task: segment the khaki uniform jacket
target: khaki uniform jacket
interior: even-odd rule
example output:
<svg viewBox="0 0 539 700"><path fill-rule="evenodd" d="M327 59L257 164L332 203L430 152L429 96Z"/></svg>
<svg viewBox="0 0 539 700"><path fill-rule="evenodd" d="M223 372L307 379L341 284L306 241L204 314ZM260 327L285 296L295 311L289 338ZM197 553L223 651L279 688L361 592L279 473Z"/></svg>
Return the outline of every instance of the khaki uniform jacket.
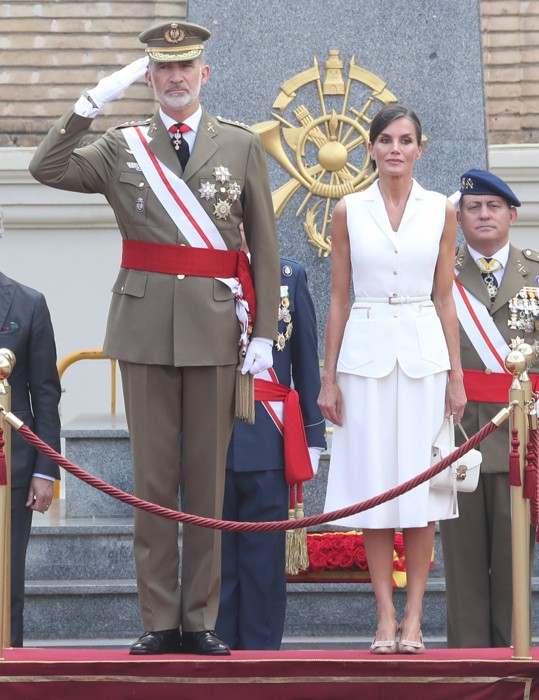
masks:
<svg viewBox="0 0 539 700"><path fill-rule="evenodd" d="M525 286L539 287L539 254L531 250L520 250L511 245L507 265L496 298L492 305L480 272L465 244L458 252L456 260L456 270L459 282L488 308L493 319L501 334L510 346L511 339L518 337L531 344L539 340L539 331L529 335L524 335L523 331L513 330L507 325L510 317L508 302ZM507 421L481 443L480 448L483 455L481 469L483 473L508 472L509 434L509 425ZM469 437L473 435L495 416L506 404L475 402L469 402L466 407L462 424ZM485 366L461 326L460 331L461 362L464 369L485 370ZM533 366L529 371L534 372L538 371L538 366Z"/></svg>
<svg viewBox="0 0 539 700"><path fill-rule="evenodd" d="M120 269L113 291L104 346L105 354L128 362L177 366L235 365L238 357L239 326L235 314L235 300L227 286L213 278L189 277L178 279L175 275ZM217 226L228 248L237 251L241 246L239 224L243 222L246 239L251 253L251 266L257 298L257 315L253 336L272 338L276 337L280 278L278 245L265 156L259 137L241 125L216 119L204 110L197 135L183 178ZM30 172L41 183L64 190L103 194L113 208L122 238L169 244L188 244L182 233L166 212L139 170L122 134L126 124L109 130L93 144L76 148L93 120L75 115L71 109L57 121L37 150L30 164ZM172 170L181 174L181 168L164 124L157 112L149 121L150 150ZM230 215L225 219L217 219L214 205L221 199L231 202ZM206 200L198 190L207 181L216 186L216 197ZM219 166L229 169L230 183L217 181L215 169ZM234 202L226 192L231 183L238 183L242 194Z"/></svg>

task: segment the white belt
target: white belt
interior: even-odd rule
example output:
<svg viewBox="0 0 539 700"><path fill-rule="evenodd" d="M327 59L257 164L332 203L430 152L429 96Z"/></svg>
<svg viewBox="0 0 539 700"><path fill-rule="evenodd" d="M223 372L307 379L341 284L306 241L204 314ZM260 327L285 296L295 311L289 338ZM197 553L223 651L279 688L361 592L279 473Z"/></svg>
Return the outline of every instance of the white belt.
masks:
<svg viewBox="0 0 539 700"><path fill-rule="evenodd" d="M431 301L431 297L427 295L423 296L400 296L394 295L390 297L363 297L355 298L353 308L357 305L368 303L387 303L391 305L400 304L418 303L420 302Z"/></svg>

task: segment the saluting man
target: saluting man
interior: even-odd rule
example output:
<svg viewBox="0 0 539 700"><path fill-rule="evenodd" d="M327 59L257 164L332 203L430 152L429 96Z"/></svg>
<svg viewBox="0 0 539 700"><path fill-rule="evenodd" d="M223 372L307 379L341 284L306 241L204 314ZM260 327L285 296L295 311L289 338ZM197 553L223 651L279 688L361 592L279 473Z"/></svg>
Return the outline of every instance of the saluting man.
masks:
<svg viewBox="0 0 539 700"><path fill-rule="evenodd" d="M253 330L240 371L254 374L272 365L272 340L276 336L279 286L279 255L265 155L259 138L244 126L213 117L200 106L199 93L211 74L202 57L209 30L177 19L151 28L139 35L148 55L100 81L54 124L30 163L30 171L39 182L62 189L104 194L114 211L123 240L122 264L113 291L104 346L105 354L119 359L134 463L135 493L140 498L176 510L180 484L183 511L201 516L220 518L223 498L225 458L233 423L236 369L240 347L245 350L251 325ZM230 654L229 648L214 633L220 589L220 532L215 530L184 525L180 593L177 522L135 510L134 543L138 590L144 633L131 647L131 654L191 653L217 655ZM143 75L160 106L152 118L113 128L91 145L76 148L104 104L115 98ZM240 222L251 253L251 267L241 249Z"/></svg>
<svg viewBox="0 0 539 700"><path fill-rule="evenodd" d="M510 350L525 342L537 347L539 322L539 253L528 249L520 250L509 243L510 228L516 220L520 201L504 181L488 171L473 168L462 175L460 191L460 210L456 214L466 241L456 256L454 295L460 324L461 358L468 401L462 422L466 432L470 437L491 420L508 401L512 375L505 371L504 360ZM458 494L460 518L440 523L443 547L447 596L448 646L466 648L510 647L511 643L512 607L511 520L509 474L509 423L507 422L478 445L482 453L481 474L476 492ZM534 386L539 376L531 373L530 377ZM531 535L531 557L535 538Z"/></svg>

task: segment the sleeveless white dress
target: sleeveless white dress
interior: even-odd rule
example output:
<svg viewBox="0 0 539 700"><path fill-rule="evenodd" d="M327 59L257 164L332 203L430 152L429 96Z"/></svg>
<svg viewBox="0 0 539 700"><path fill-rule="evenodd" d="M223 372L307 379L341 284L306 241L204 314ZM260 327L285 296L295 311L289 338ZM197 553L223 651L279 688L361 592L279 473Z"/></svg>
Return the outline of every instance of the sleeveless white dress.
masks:
<svg viewBox="0 0 539 700"><path fill-rule="evenodd" d="M431 445L443 422L449 357L441 324L431 300L434 274L445 217L446 197L438 193L426 191L415 180L397 233L392 230L377 182L364 191L345 196L355 300L345 330L337 367L337 376L343 399L343 426L334 426L325 510L331 512L375 497L414 477L431 466ZM452 518L457 515L449 493L429 489L427 482L405 494L369 510L332 522L336 525L357 529L425 527L430 521Z"/></svg>

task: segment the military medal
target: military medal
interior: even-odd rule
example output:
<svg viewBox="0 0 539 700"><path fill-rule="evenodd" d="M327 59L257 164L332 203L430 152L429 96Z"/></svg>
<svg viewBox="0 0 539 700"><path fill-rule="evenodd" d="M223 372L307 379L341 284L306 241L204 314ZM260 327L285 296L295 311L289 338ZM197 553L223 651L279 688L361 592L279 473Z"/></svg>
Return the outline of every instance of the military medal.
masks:
<svg viewBox="0 0 539 700"><path fill-rule="evenodd" d="M508 326L513 330L521 331L527 335L539 330L539 287L523 287L508 303L509 313Z"/></svg>
<svg viewBox="0 0 539 700"><path fill-rule="evenodd" d="M217 219L222 220L227 219L230 214L232 203L227 200L218 200L214 207L214 213Z"/></svg>
<svg viewBox="0 0 539 700"><path fill-rule="evenodd" d="M198 190L201 198L205 198L208 201L215 197L216 192L216 188L215 184L209 181L201 182L201 186Z"/></svg>
<svg viewBox="0 0 539 700"><path fill-rule="evenodd" d="M213 173L216 180L222 183L228 182L230 179L230 174L229 169L224 166L220 165L215 167Z"/></svg>
<svg viewBox="0 0 539 700"><path fill-rule="evenodd" d="M228 190L228 194L229 198L233 201L236 201L239 197L241 194L241 190L242 192L240 185L236 182L232 182L234 183L230 183Z"/></svg>
<svg viewBox="0 0 539 700"><path fill-rule="evenodd" d="M281 332L279 332L277 338L276 342L276 346L278 351L283 351L286 343L285 335Z"/></svg>
<svg viewBox="0 0 539 700"><path fill-rule="evenodd" d="M283 322L286 324L284 331L279 332L276 341L276 347L278 351L284 350L287 341L291 338L293 326L290 311L290 301L289 297L288 286L282 285L280 288L280 299L278 317L279 322Z"/></svg>
<svg viewBox="0 0 539 700"><path fill-rule="evenodd" d="M230 215L233 203L238 200L242 192L240 184L236 181L230 182L230 169L222 165L213 168L213 175L215 182L209 180L201 181L198 191L201 198L208 201L216 198L219 193L225 196L217 200L214 206L214 216L219 220L226 220Z"/></svg>

